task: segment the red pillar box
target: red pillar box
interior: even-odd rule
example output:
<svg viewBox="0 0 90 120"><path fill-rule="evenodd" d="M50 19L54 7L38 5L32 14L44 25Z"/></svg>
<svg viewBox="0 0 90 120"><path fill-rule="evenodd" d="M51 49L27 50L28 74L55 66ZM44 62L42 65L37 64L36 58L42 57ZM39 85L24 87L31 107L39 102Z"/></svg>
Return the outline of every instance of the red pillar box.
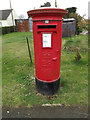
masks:
<svg viewBox="0 0 90 120"><path fill-rule="evenodd" d="M62 18L67 12L66 10L57 8L46 8L42 9L38 9L32 10L27 12L29 17L32 17L33 25L33 31L34 45L35 63L35 75L36 85L37 91L43 94L50 95L52 95L57 92L60 84L60 66L61 52L61 48L62 30Z"/></svg>

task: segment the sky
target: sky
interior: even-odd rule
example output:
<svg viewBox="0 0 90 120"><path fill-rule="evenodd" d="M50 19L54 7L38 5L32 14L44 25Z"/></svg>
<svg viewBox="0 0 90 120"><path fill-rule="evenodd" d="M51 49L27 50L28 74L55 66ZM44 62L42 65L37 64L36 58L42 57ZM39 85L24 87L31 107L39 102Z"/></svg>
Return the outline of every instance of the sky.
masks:
<svg viewBox="0 0 90 120"><path fill-rule="evenodd" d="M51 3L51 7L54 7L55 5L55 0L11 0L12 7L12 9L14 9L17 15L20 16L21 14L25 16L25 18L29 17L27 15L27 11L31 10L35 8L36 9L40 7L41 4L42 6L45 2L49 2ZM88 16L88 3L90 0L57 0L57 7L60 8L64 9L70 7L77 7L77 13L81 15L82 17L85 13L86 15L85 17L87 20ZM10 5L9 2L10 0L0 0L0 10L6 9L10 9Z"/></svg>

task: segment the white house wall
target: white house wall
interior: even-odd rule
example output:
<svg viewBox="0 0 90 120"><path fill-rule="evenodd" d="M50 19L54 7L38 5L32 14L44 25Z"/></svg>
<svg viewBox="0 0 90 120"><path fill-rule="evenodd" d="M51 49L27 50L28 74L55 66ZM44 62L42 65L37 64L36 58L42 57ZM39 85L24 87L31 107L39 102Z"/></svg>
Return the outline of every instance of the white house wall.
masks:
<svg viewBox="0 0 90 120"><path fill-rule="evenodd" d="M7 24L7 20L0 20L0 24L1 23L3 27L8 26L10 25Z"/></svg>
<svg viewBox="0 0 90 120"><path fill-rule="evenodd" d="M10 26L13 26L12 15L12 14L11 12L7 20L7 24ZM15 26L15 19L18 19L19 18L14 10L13 9L13 14L14 24Z"/></svg>
<svg viewBox="0 0 90 120"><path fill-rule="evenodd" d="M14 9L13 11L13 15L14 19L19 19L18 15L16 13Z"/></svg>
<svg viewBox="0 0 90 120"><path fill-rule="evenodd" d="M7 24L10 26L13 26L12 15L12 14L11 12L7 20ZM14 24L15 26L15 19L18 19L19 18L14 10L13 9L13 14Z"/></svg>
<svg viewBox="0 0 90 120"><path fill-rule="evenodd" d="M9 26L13 26L13 23L11 13L10 13L9 17L7 19L7 25Z"/></svg>

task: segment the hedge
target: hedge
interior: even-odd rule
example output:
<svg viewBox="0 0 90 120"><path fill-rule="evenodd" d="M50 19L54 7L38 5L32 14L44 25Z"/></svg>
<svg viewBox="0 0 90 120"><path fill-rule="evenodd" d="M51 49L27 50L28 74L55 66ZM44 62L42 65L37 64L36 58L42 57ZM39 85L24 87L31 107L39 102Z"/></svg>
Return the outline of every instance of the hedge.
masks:
<svg viewBox="0 0 90 120"><path fill-rule="evenodd" d="M7 27L1 27L0 29L2 29L2 34L7 34L15 31L15 26L11 26Z"/></svg>

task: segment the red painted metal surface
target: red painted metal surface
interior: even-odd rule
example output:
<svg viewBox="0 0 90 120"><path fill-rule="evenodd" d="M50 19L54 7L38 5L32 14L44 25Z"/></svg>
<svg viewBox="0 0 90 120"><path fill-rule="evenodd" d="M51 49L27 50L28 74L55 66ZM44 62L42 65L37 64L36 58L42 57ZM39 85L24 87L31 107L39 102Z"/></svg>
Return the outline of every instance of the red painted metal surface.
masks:
<svg viewBox="0 0 90 120"><path fill-rule="evenodd" d="M33 23L33 31L34 45L35 63L35 72L36 78L40 80L40 81L47 82L53 82L59 79L60 75L60 67L61 51L61 47L62 29L62 18L67 12L66 10L54 8L50 8L46 9L47 8L43 9L38 9L30 11L27 12L29 17L32 17ZM49 43L51 39L51 47L49 46L43 47L44 42L47 42L47 39L46 41L42 41L46 38L42 37L45 36L46 34L46 37L49 36L48 41ZM48 20L48 24L47 22L45 23L46 20Z"/></svg>

